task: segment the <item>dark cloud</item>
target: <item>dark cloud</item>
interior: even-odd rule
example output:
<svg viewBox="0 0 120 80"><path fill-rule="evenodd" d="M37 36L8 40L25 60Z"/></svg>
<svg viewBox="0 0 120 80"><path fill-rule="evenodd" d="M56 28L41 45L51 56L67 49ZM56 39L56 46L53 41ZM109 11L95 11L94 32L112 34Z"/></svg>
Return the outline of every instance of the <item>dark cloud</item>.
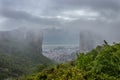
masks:
<svg viewBox="0 0 120 80"><path fill-rule="evenodd" d="M22 27L20 26L35 27L43 27L47 26L48 28L55 27L59 27L64 30L64 29L70 33L72 34L79 33L79 31L85 29L100 33L101 35L105 35L105 37L107 37L111 38L111 33L114 37L117 34L116 31L119 32L118 27L119 27L120 17L120 1L118 0L0 0L0 17L2 17L0 20L0 26L5 27L9 27L11 28L17 26ZM5 20L1 19L4 18L5 18Z"/></svg>
<svg viewBox="0 0 120 80"><path fill-rule="evenodd" d="M70 8L88 8L86 7L90 8L97 9L97 10L104 9L120 10L120 1L118 0L55 0L55 3L58 4L54 7L59 6L57 7Z"/></svg>
<svg viewBox="0 0 120 80"><path fill-rule="evenodd" d="M9 10L9 11L11 10L15 12L16 12L17 9L18 13L22 11L26 11L21 13L25 15L26 15L26 12L28 12L32 14L44 15L47 16L45 15L53 16L57 15L64 11L71 10L89 9L93 11L97 11L98 12L104 17L110 18L112 17L116 17L116 14L117 16L120 10L120 1L118 0L28 0L30 1L24 0L14 0L16 1L10 0L0 0L1 2L1 8L5 10ZM22 17L21 15L19 18Z"/></svg>
<svg viewBox="0 0 120 80"><path fill-rule="evenodd" d="M25 21L39 24L50 25L60 25L58 21L54 19L47 19L38 17L28 13L24 11L10 10L9 10L5 9L7 10L2 10L1 13L2 16L10 19L20 20L18 21L22 20L20 21Z"/></svg>

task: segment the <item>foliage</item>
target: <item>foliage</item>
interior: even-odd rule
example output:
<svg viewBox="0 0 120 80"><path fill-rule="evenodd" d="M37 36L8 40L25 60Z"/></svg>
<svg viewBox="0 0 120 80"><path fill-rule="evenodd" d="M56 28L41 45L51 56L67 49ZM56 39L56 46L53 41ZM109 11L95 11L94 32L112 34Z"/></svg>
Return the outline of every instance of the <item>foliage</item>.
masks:
<svg viewBox="0 0 120 80"><path fill-rule="evenodd" d="M43 56L32 54L18 54L14 55L8 54L1 54L0 52L0 80L8 77L17 77L23 75L29 74L36 70L36 71L40 71L41 70L46 67L48 66L46 65L53 63L51 62L50 61L50 60ZM39 66L39 70L38 69L38 68L34 66Z"/></svg>
<svg viewBox="0 0 120 80"><path fill-rule="evenodd" d="M48 69L44 69L43 71L33 75L34 76L28 76L22 80L120 80L120 44L108 45L108 44L105 40L105 44L104 44L101 46L97 46L95 50L94 48L92 51L85 53L81 53L77 55L77 60L73 61L69 63L66 63L57 65L54 67Z"/></svg>
<svg viewBox="0 0 120 80"><path fill-rule="evenodd" d="M56 65L57 66L48 67L48 63L51 63L49 59L40 54L36 54L30 49L24 49L24 52L19 52L19 50L17 51L18 53L11 54L5 53L3 55L1 51L0 56L0 80L10 77L10 80L120 80L120 44L118 43L117 43L113 45L109 45L105 40L104 42L106 43L101 46L97 46L96 49L91 50L90 52L84 53L80 53L77 55L77 59L68 63L64 63ZM16 77L16 79L15 78L13 79L11 77ZM33 73L32 75L29 73ZM18 54L19 53L21 54Z"/></svg>
<svg viewBox="0 0 120 80"><path fill-rule="evenodd" d="M8 48L3 48L3 47L5 44L2 46L1 44L0 47L1 47L0 50L0 80L5 79L3 78L14 77L18 77L24 75L33 73L34 70L35 72L36 66L41 65L43 66L45 63L45 65L52 64L52 61L51 61L40 53L35 53L32 51L31 50L31 49L23 47L25 49L22 49L18 46L16 46L16 49L12 48L13 50L10 49L9 51ZM11 45L7 44L6 45L10 46ZM12 44L11 46L13 47ZM18 47L20 48L17 48ZM41 69L42 71L42 68Z"/></svg>
<svg viewBox="0 0 120 80"><path fill-rule="evenodd" d="M56 67L44 70L36 75L31 77L27 77L26 80L78 80L79 79L84 80L84 76L82 75L84 75L83 71L80 70L76 67L70 66L72 65L64 64L60 64L56 66Z"/></svg>
<svg viewBox="0 0 120 80"><path fill-rule="evenodd" d="M104 44L103 46L99 46L95 49L85 54L79 54L77 60L77 66L78 68L86 71L87 73L86 75L88 76L86 76L89 80L90 76L93 80L93 78L101 80L100 79L104 80L102 79L109 80L118 80L116 79L120 78L120 74L119 76L120 70L120 44L116 44L111 46L112 45Z"/></svg>

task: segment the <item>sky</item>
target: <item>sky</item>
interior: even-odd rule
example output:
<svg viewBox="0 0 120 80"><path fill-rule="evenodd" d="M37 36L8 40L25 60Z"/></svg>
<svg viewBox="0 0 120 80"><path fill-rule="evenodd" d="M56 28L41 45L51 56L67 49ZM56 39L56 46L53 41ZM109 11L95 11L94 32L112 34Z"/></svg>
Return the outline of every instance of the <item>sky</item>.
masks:
<svg viewBox="0 0 120 80"><path fill-rule="evenodd" d="M102 38L111 42L118 41L120 40L119 36L120 26L120 0L0 0L0 30L8 29L12 29L21 27L25 27L35 29L40 29L43 31L48 31L52 29L59 31L56 35L64 35L64 37L63 36L59 38L64 38L66 37L69 39L65 41L67 42L71 39L71 42L78 42L79 37L78 37L80 32L83 31L88 32L86 31L91 31L91 33L96 34L99 36L103 37ZM47 34L52 34L54 33L50 33L46 32L46 36ZM49 41L49 38L45 38L48 39L45 41ZM53 35L52 39L54 37ZM64 32L65 34L62 33ZM66 34L67 32L67 36Z"/></svg>

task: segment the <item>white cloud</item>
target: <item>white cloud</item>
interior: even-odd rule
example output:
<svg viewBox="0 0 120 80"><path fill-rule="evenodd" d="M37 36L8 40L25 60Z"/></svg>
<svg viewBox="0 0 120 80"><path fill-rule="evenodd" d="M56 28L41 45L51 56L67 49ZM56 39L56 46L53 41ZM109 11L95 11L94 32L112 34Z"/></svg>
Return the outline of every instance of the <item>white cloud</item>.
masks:
<svg viewBox="0 0 120 80"><path fill-rule="evenodd" d="M62 15L65 19L65 17L69 17L69 19L75 20L79 19L88 20L96 20L100 15L100 13L93 11L92 11L88 9L82 9L80 10L70 10L62 12L61 13L61 17Z"/></svg>
<svg viewBox="0 0 120 80"><path fill-rule="evenodd" d="M3 24L6 20L6 18L0 16L0 29L2 29L3 28Z"/></svg>
<svg viewBox="0 0 120 80"><path fill-rule="evenodd" d="M65 20L70 21L76 20L78 18L73 18L66 16L59 15L57 16L56 17L56 18Z"/></svg>
<svg viewBox="0 0 120 80"><path fill-rule="evenodd" d="M0 16L0 24L2 24L6 19L6 18Z"/></svg>
<svg viewBox="0 0 120 80"><path fill-rule="evenodd" d="M91 17L87 18L87 20L90 20L95 21L97 19L95 18L89 18Z"/></svg>
<svg viewBox="0 0 120 80"><path fill-rule="evenodd" d="M85 9L81 10L72 10L63 12L63 15L75 16L86 17L98 17L99 15L99 13L97 12L92 11L88 10L83 10Z"/></svg>
<svg viewBox="0 0 120 80"><path fill-rule="evenodd" d="M37 15L39 17L45 19L56 19L61 20L70 21L77 20L77 18L67 17L69 16L59 15L49 16Z"/></svg>

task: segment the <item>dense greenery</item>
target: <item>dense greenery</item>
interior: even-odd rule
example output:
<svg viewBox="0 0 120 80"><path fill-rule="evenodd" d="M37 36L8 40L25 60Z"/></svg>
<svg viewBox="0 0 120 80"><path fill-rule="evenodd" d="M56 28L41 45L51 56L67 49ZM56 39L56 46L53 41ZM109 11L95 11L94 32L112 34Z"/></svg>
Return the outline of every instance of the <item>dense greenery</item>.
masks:
<svg viewBox="0 0 120 80"><path fill-rule="evenodd" d="M105 44L101 46L97 46L96 49L93 50L89 52L85 53L81 53L77 55L77 60L73 61L69 63L56 65L55 67L45 69L41 72L35 74L31 76L23 77L22 77L18 80L120 80L120 44L108 45L106 41Z"/></svg>
<svg viewBox="0 0 120 80"><path fill-rule="evenodd" d="M22 74L24 74L26 71L24 67L26 65L22 65L25 64L21 62L23 61L18 61L18 57L13 57L15 56L1 54L0 57L0 79L2 79L6 78L10 76L11 77L17 77ZM14 62L14 60L15 60L15 61Z"/></svg>
<svg viewBox="0 0 120 80"><path fill-rule="evenodd" d="M119 80L120 78L120 44L116 44L111 46L107 44L106 44L102 46L99 46L95 49L91 51L86 54L79 54L77 60L77 67L82 70L86 71L86 78L92 80L94 78L96 80L96 79L101 80Z"/></svg>
<svg viewBox="0 0 120 80"><path fill-rule="evenodd" d="M41 55L33 54L19 54L13 55L9 54L11 55L7 54L0 54L0 80L8 77L17 77L21 75L24 75L29 74L34 72L42 70L47 65L51 64L50 60L45 57ZM38 69L39 66L39 70Z"/></svg>
<svg viewBox="0 0 120 80"><path fill-rule="evenodd" d="M27 75L32 73L35 72L39 71L46 67L46 65L48 65L52 63L52 61L51 61L40 53L35 52L33 46L31 48L31 45L27 45L24 43L25 44L18 42L16 42L12 40L13 41L7 40L9 41L0 41L0 80L6 79L12 77L12 78L14 77L16 78L20 76L24 75L28 74Z"/></svg>

